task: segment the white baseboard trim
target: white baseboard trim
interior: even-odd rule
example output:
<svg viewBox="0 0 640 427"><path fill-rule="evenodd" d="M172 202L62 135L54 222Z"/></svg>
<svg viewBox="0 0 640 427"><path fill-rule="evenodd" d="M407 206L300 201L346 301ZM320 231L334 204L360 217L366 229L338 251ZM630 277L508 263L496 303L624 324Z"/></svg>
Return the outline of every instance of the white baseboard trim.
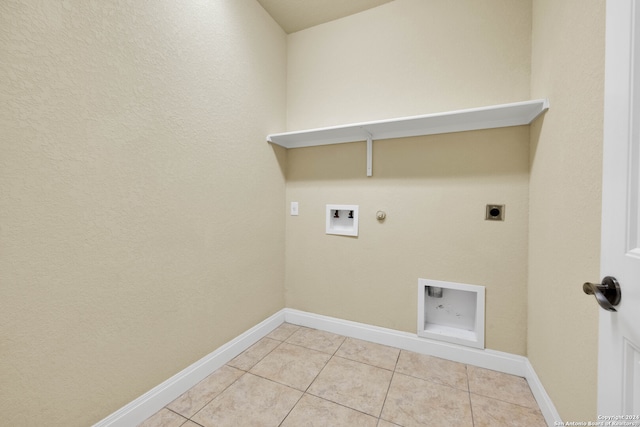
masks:
<svg viewBox="0 0 640 427"><path fill-rule="evenodd" d="M527 358L526 363L526 367L527 371L525 377L534 396L546 421L549 426L561 425L555 422L561 422L562 420L553 403L550 397L547 393L529 360Z"/></svg>
<svg viewBox="0 0 640 427"><path fill-rule="evenodd" d="M285 308L229 342L99 422L92 427L128 427L137 425L161 409L166 405L275 329L284 322L317 329L363 340L407 350L523 377L527 380L534 396L548 425L553 426L556 421L561 421L560 417L528 359L522 356L496 351L479 349L422 338L410 333Z"/></svg>
<svg viewBox="0 0 640 427"><path fill-rule="evenodd" d="M179 396L238 355L272 331L285 321L284 310L281 310L196 362L97 423L92 427L128 427L135 426L147 419Z"/></svg>
<svg viewBox="0 0 640 427"><path fill-rule="evenodd" d="M526 372L525 365L525 357L497 351L479 349L423 338L413 334L385 328L289 309L285 309L285 321L294 324L322 330L350 337L442 358L524 377Z"/></svg>

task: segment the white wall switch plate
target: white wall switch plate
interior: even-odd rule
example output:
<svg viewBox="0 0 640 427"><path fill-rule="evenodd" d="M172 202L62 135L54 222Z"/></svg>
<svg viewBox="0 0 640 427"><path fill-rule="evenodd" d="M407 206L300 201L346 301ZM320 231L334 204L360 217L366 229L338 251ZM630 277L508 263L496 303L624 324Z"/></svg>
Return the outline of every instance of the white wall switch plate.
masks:
<svg viewBox="0 0 640 427"><path fill-rule="evenodd" d="M299 214L299 209L298 202L291 202L290 209L290 215L293 216L298 216Z"/></svg>

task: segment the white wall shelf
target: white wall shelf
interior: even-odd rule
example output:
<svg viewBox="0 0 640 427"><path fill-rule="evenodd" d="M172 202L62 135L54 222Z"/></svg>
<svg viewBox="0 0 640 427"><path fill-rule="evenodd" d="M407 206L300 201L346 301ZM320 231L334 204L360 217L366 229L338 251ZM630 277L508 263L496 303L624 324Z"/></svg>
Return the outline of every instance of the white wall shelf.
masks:
<svg viewBox="0 0 640 427"><path fill-rule="evenodd" d="M535 100L446 112L337 126L273 134L267 135L267 141L288 148L296 148L362 141L367 141L367 175L371 177L372 141L378 140L476 130L524 125L528 125L550 107L547 99Z"/></svg>
<svg viewBox="0 0 640 427"><path fill-rule="evenodd" d="M343 143L359 141L365 141L370 137L375 140L475 130L523 125L529 124L550 107L547 98L529 101L446 112L353 124L299 131L271 134L267 136L267 141L288 148L294 148Z"/></svg>

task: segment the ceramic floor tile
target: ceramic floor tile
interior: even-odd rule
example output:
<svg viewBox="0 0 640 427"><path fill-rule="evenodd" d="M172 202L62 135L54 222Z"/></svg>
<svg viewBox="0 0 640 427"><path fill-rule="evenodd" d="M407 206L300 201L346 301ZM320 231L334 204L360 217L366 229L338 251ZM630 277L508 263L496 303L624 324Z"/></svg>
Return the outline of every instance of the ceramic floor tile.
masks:
<svg viewBox="0 0 640 427"><path fill-rule="evenodd" d="M472 366L468 366L469 389L472 393L535 409L539 408L534 398L528 384L524 378L482 368Z"/></svg>
<svg viewBox="0 0 640 427"><path fill-rule="evenodd" d="M396 372L426 380L435 382L468 391L467 372L466 365L459 363L435 357L402 350L397 363Z"/></svg>
<svg viewBox="0 0 640 427"><path fill-rule="evenodd" d="M337 356L364 363L390 370L394 370L398 359L399 349L378 344L347 337L346 339L335 354Z"/></svg>
<svg viewBox="0 0 640 427"><path fill-rule="evenodd" d="M300 390L305 391L323 368L331 356L328 354L306 348L285 343L282 344L265 357L249 371L254 374Z"/></svg>
<svg viewBox="0 0 640 427"><path fill-rule="evenodd" d="M280 426L285 427L321 426L342 427L376 427L378 419L374 417L317 397L305 394Z"/></svg>
<svg viewBox="0 0 640 427"><path fill-rule="evenodd" d="M137 426L139 427L178 427L184 424L187 420L187 419L175 413L168 409L164 408L158 412L151 417L146 420L142 423Z"/></svg>
<svg viewBox="0 0 640 427"><path fill-rule="evenodd" d="M308 425L402 427L438 425L473 426L546 426L545 421L525 379L518 377L337 335L317 330L285 323L144 422L140 427L173 427L280 426L286 427Z"/></svg>
<svg viewBox="0 0 640 427"><path fill-rule="evenodd" d="M327 332L309 328L301 327L286 340L287 343L301 346L326 353L333 354L338 349L345 339L346 337Z"/></svg>
<svg viewBox="0 0 640 427"><path fill-rule="evenodd" d="M381 419L378 422L377 427L403 427L396 424L392 423Z"/></svg>
<svg viewBox="0 0 640 427"><path fill-rule="evenodd" d="M308 392L314 395L377 417L379 416L389 385L392 375L392 371L334 356L309 388Z"/></svg>
<svg viewBox="0 0 640 427"><path fill-rule="evenodd" d="M284 341L300 328L299 326L288 323L284 323L279 326L273 331L266 336L268 338L280 341Z"/></svg>
<svg viewBox="0 0 640 427"><path fill-rule="evenodd" d="M302 395L302 393L289 387L246 373L241 378L219 395L192 418L193 421L205 427L236 427L240 426L265 427L271 427L278 426L291 410Z"/></svg>
<svg viewBox="0 0 640 427"><path fill-rule="evenodd" d="M481 427L546 427L547 425L544 418L539 410L508 403L478 395L471 394L471 400L473 413L474 427Z"/></svg>
<svg viewBox="0 0 640 427"><path fill-rule="evenodd" d="M279 341L267 338L263 338L248 349L229 362L228 365L246 371L250 369L263 358L279 345L282 343Z"/></svg>
<svg viewBox="0 0 640 427"><path fill-rule="evenodd" d="M227 366L223 366L166 406L170 409L188 418L193 415L244 374L244 372L235 368Z"/></svg>
<svg viewBox="0 0 640 427"><path fill-rule="evenodd" d="M469 393L459 389L396 373L393 378L382 412L381 418L405 427L420 426L446 426L469 427L473 426L469 397Z"/></svg>

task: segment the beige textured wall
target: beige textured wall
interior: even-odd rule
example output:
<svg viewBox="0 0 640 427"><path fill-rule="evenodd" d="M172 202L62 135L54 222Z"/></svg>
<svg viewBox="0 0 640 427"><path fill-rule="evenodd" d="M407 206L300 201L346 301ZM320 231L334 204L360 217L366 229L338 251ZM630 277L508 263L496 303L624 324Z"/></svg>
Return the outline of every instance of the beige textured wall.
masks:
<svg viewBox="0 0 640 427"><path fill-rule="evenodd" d="M396 0L374 9L288 35L287 124L289 130L295 130L482 106L529 99L531 8L531 0L455 0Z"/></svg>
<svg viewBox="0 0 640 427"><path fill-rule="evenodd" d="M288 218L286 247L287 259L286 299L288 307L415 333L417 320L417 281L419 277L482 285L486 286L486 347L521 354L525 354L526 320L526 262L528 207L528 127L516 127L496 130L374 142L374 178L365 178L365 147L360 143L289 150L287 162L287 201L299 201L300 216ZM325 204L359 204L360 213L359 238L325 235ZM501 223L484 221L485 203L505 203L507 220ZM381 224L375 218L376 210L385 210L388 218Z"/></svg>
<svg viewBox="0 0 640 427"><path fill-rule="evenodd" d="M284 255L284 153L264 142L265 135L285 127L286 35L254 0L176 1L8 1L0 2L0 336L0 411L3 425L91 425L283 307Z"/></svg>
<svg viewBox="0 0 640 427"><path fill-rule="evenodd" d="M288 307L411 332L417 331L417 281L419 277L483 285L487 286L486 347L519 354L526 353L526 312L529 128L514 128L375 142L373 178L365 177L365 143L357 143L289 150L287 154L287 200L300 202L300 216L287 216L286 243L286 302ZM529 98L531 3L526 1L430 1L398 0L381 7L288 36L288 125L290 130L524 100ZM360 205L360 237L354 238L325 235L324 206L331 203ZM505 203L507 220L500 223L483 221L486 203ZM383 224L378 223L374 213L381 208L389 215Z"/></svg>
<svg viewBox="0 0 640 427"><path fill-rule="evenodd" d="M598 307L593 300L582 293L582 282L599 280L601 178L603 107L605 0L567 0L560 2L552 0L533 0L532 97L549 96L551 107L543 121L532 127L530 192L530 214L528 356L564 421L578 421L596 420L596 404Z"/></svg>

